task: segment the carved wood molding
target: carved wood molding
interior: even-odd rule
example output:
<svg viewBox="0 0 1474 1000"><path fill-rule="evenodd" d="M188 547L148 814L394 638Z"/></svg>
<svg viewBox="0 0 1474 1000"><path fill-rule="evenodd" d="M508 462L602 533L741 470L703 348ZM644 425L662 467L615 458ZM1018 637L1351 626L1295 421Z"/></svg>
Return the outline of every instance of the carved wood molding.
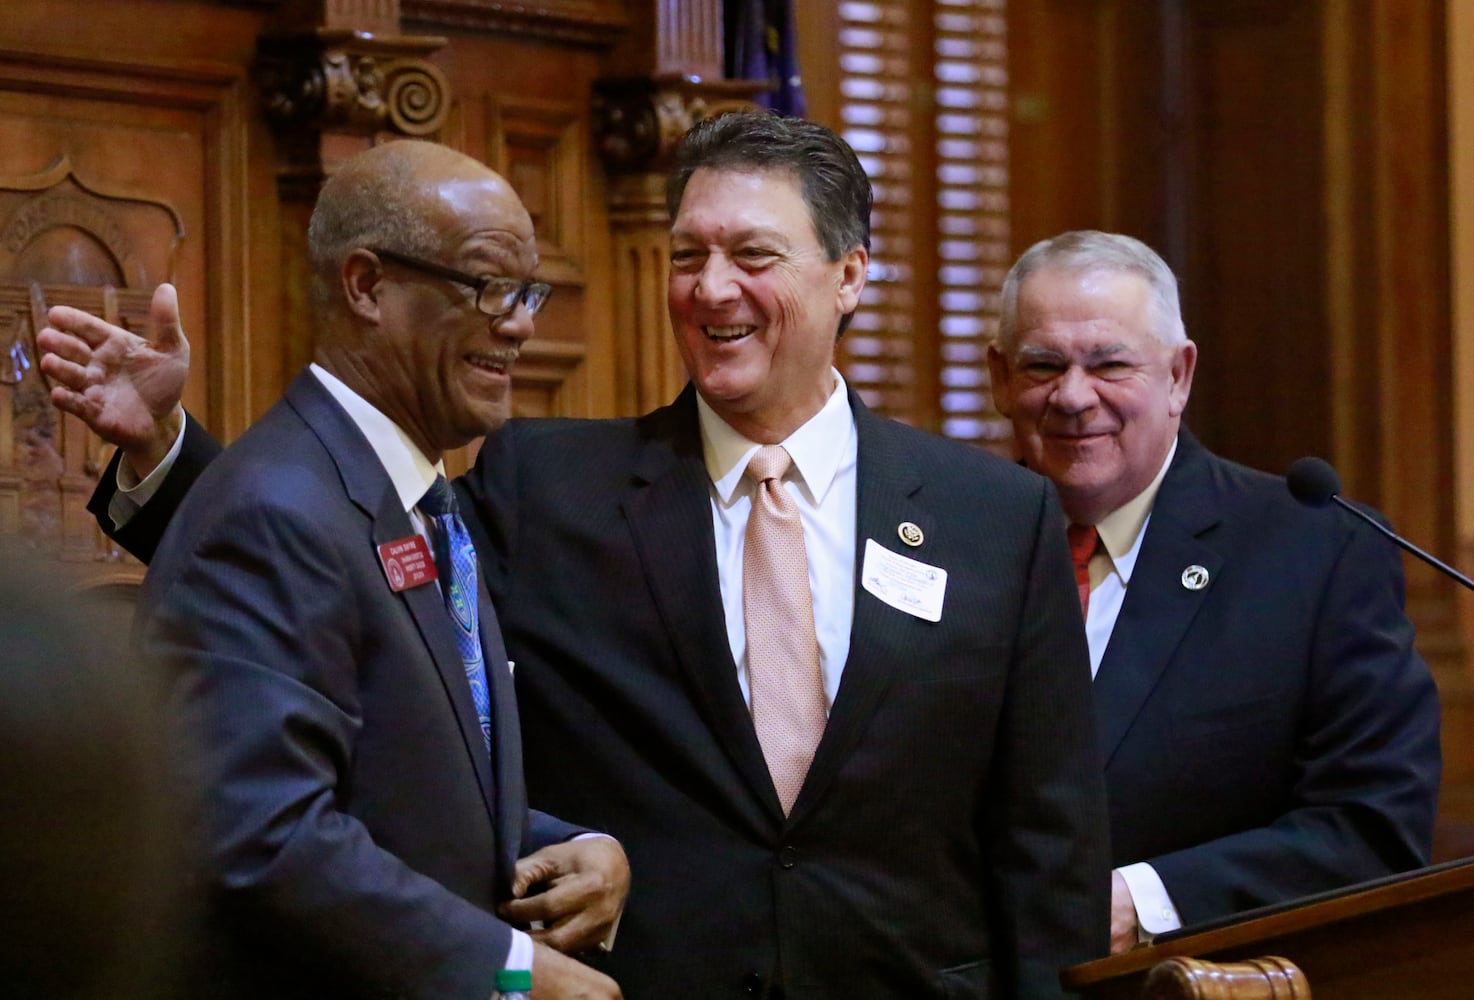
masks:
<svg viewBox="0 0 1474 1000"><path fill-rule="evenodd" d="M150 287L173 278L173 257L186 232L179 211L166 201L104 190L76 176L70 157L63 153L41 172L26 177L0 178L0 208L5 208L5 222L0 228L0 280L17 267L17 259L51 230L64 227L86 234L117 270L117 277L131 285ZM138 226L153 238L135 241Z"/></svg>
<svg viewBox="0 0 1474 1000"><path fill-rule="evenodd" d="M450 87L443 73L425 57L447 43L438 36L377 36L345 29L320 29L299 35L263 37L259 42L256 72L268 121L284 129L371 135L385 130L408 136L430 136L444 125L450 106Z"/></svg>
<svg viewBox="0 0 1474 1000"><path fill-rule="evenodd" d="M499 0L402 0L401 8L403 20L420 22L432 27L504 32L568 44L605 48L612 46L626 30L626 20L618 5L605 0L544 0L534 3L510 3Z"/></svg>
<svg viewBox="0 0 1474 1000"><path fill-rule="evenodd" d="M752 97L767 87L766 82L735 80L704 81L687 77L610 78L596 82L593 100L593 129L597 150L608 172L613 175L664 171L681 137L691 126L704 119L727 111L752 107Z"/></svg>
<svg viewBox="0 0 1474 1000"><path fill-rule="evenodd" d="M487 116L492 137L485 160L509 180L533 218L538 241L540 275L555 285L580 286L585 284L586 235L583 172L587 169L586 136L581 103L506 96L487 99Z"/></svg>

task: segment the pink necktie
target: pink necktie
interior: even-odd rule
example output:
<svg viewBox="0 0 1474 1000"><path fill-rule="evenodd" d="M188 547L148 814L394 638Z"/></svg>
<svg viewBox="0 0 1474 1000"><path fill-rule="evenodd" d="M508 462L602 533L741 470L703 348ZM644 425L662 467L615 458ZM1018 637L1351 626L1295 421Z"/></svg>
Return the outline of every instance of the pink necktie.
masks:
<svg viewBox="0 0 1474 1000"><path fill-rule="evenodd" d="M744 607L751 706L756 733L786 816L795 802L826 724L826 706L821 677L803 532L796 503L783 486L782 479L792 461L782 446L766 446L756 451L745 472L754 483L754 494L746 534L744 556Z"/></svg>

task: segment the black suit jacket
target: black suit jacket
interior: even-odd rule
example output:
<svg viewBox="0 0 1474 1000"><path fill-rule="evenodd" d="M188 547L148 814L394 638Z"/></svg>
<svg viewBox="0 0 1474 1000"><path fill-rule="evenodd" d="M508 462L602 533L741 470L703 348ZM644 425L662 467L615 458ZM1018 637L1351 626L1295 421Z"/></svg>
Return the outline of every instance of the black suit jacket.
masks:
<svg viewBox="0 0 1474 1000"><path fill-rule="evenodd" d="M777 980L787 1000L935 997L1057 997L1059 968L1106 953L1108 872L1103 791L1090 712L1088 663L1058 502L1046 480L978 451L874 416L852 395L859 445L855 611L848 661L825 735L791 816L785 820L765 768L728 646L716 568L710 498L692 389L674 403L637 420L517 420L487 440L471 473L457 483L517 671L529 790L534 804L620 838L631 860L633 885L609 968L631 1000L771 997ZM933 624L894 610L865 591L859 579L866 539L949 572L942 622ZM165 487L182 493L212 447L203 435L190 441ZM921 526L926 540L916 549L899 543L896 528L906 520ZM113 478L110 472L92 506L101 516ZM144 523L126 542L138 551L150 533ZM156 500L147 509L155 526L170 513Z"/></svg>
<svg viewBox="0 0 1474 1000"><path fill-rule="evenodd" d="M790 817L782 813L741 695L721 609L711 505L692 389L673 405L634 421L514 421L488 441L462 488L485 530L480 549L498 556L489 576L517 673L533 802L619 837L630 855L634 883L610 968L630 998L763 996L776 977L788 998L1055 996L1060 966L1105 953L1107 871L1101 789L1089 716L1088 676L1078 608L1057 502L1046 481L978 451L873 416L852 396L859 441L855 610L849 655L824 738ZM881 603L859 584L867 539L949 573L942 621L934 625ZM896 535L905 520L920 526L926 541L910 549Z"/></svg>
<svg viewBox="0 0 1474 1000"><path fill-rule="evenodd" d="M1159 873L1185 924L1425 865L1429 859L1440 769L1438 700L1428 669L1413 650L1413 630L1403 611L1403 577L1398 551L1369 527L1337 508L1309 509L1290 498L1284 480L1216 458L1184 430L1153 507L1127 594L1094 684L1096 718L1106 767L1114 864L1149 861ZM1183 573L1191 565L1206 569L1210 583L1199 591L1184 586Z"/></svg>
<svg viewBox="0 0 1474 1000"><path fill-rule="evenodd" d="M350 419L312 375L303 373L280 402L200 477L158 549L142 592L138 629L145 649L172 670L177 703L192 743L182 756L189 787L197 788L211 898L211 951L202 968L203 991L255 997L391 996L485 1000L509 946L510 929L491 913L508 894L513 862L525 851L572 836L578 829L527 811L514 694L494 614L482 591L481 624L494 717L493 752L487 754L450 624L434 583L393 593L376 553L377 546L415 532L378 458Z"/></svg>

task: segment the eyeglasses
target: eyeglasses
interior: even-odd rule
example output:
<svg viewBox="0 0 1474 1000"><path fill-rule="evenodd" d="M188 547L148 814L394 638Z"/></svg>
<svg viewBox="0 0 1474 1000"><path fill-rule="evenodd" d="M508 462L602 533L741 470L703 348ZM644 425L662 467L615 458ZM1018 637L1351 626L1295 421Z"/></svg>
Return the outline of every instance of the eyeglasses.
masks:
<svg viewBox="0 0 1474 1000"><path fill-rule="evenodd" d="M548 283L493 277L480 277L412 256L385 249L366 248L381 257L411 268L468 286L476 291L476 308L485 315L492 317L503 317L513 312L519 303L524 304L530 315L535 315L551 296L552 288Z"/></svg>

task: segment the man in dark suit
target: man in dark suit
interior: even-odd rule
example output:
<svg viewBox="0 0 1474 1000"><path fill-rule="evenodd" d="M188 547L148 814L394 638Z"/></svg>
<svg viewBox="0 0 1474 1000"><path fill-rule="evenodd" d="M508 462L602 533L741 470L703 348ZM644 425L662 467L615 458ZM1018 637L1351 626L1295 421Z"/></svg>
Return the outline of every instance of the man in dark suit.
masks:
<svg viewBox="0 0 1474 1000"><path fill-rule="evenodd" d="M500 968L532 968L538 997L618 996L608 978L515 930L495 912L535 882L563 879L549 894L589 947L602 937L621 905L628 869L616 842L527 809L513 683L491 604L461 567L475 556L431 551L456 542L455 525L430 508L440 455L506 419L511 366L547 288L528 281L537 261L531 219L504 179L445 146L406 142L377 147L347 162L325 186L309 226L317 361L288 387L285 397L200 476L154 555L136 622L143 648L173 673L174 700L193 749L180 764L199 800L211 889L211 943L200 972L210 988L247 996L391 996L486 1000Z"/></svg>
<svg viewBox="0 0 1474 1000"><path fill-rule="evenodd" d="M1106 769L1114 866L1112 948L1120 952L1152 933L1428 864L1440 767L1438 698L1403 609L1403 579L1397 551L1357 519L1296 504L1281 480L1209 454L1180 423L1195 371L1196 349L1183 330L1174 275L1156 253L1128 236L1076 231L1036 244L1019 259L1005 281L999 341L989 355L998 408L1012 418L1025 463L1053 480L1080 544L1078 558L1092 658L1096 721Z"/></svg>
<svg viewBox="0 0 1474 1000"><path fill-rule="evenodd" d="M873 416L833 369L835 342L861 297L868 262L870 187L856 156L833 132L811 123L762 114L733 114L700 125L687 138L668 198L673 220L669 304L673 331L693 384L671 405L633 421L515 421L485 443L475 468L459 485L517 672L533 802L616 835L629 849L636 880L609 968L632 998L1057 997L1060 966L1104 954L1107 895L1104 794L1090 724L1086 656L1055 497L1045 480L977 451ZM760 495L797 512L803 601L769 630L751 614L769 608L743 591L761 572L745 561ZM803 634L807 645L792 698L772 698L767 659L751 652ZM766 446L782 446L793 467L758 483L743 471ZM793 722L774 741L772 718Z"/></svg>

